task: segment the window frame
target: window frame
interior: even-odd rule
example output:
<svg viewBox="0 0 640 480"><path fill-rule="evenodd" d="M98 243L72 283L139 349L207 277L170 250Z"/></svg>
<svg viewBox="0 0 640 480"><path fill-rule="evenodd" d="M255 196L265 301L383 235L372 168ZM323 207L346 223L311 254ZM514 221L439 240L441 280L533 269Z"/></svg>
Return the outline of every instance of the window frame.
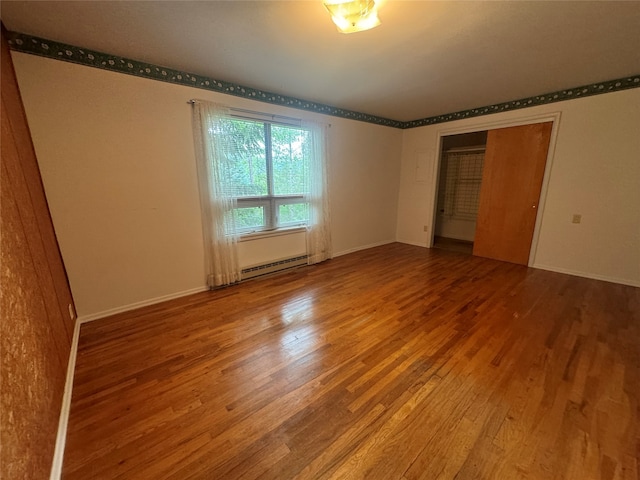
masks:
<svg viewBox="0 0 640 480"><path fill-rule="evenodd" d="M309 203L308 198L308 193L281 195L274 194L275 187L274 182L271 125L278 125L310 132L302 126L300 120L272 115L268 116L262 114L241 110L232 110L231 121L236 120L250 121L262 124L264 128L265 156L267 179L267 194L250 196L235 197L236 209L242 208L263 207L263 225L259 227L237 227L230 234L234 235L245 236L258 233L266 233L298 227L306 227L309 219L299 222L289 222L281 224L279 218L279 206L284 205Z"/></svg>
<svg viewBox="0 0 640 480"><path fill-rule="evenodd" d="M485 147L463 147L448 150L443 152L446 157L446 166L445 179L446 185L444 199L444 209L443 214L453 220L470 221L476 221L479 202L480 189L482 181L482 172L484 165ZM469 175L469 172L462 169L462 162L469 159L465 156L476 155L481 156L479 173L476 175ZM470 201L474 205L475 211L464 210L469 207Z"/></svg>

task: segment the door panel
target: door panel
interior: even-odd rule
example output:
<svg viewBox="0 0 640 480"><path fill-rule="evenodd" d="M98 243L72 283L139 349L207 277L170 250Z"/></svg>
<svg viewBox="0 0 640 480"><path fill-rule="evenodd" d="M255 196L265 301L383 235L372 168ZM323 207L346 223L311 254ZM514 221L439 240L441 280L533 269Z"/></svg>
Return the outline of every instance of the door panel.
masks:
<svg viewBox="0 0 640 480"><path fill-rule="evenodd" d="M542 123L492 130L488 133L473 255L480 256L520 264L527 266L530 252L552 127L552 122Z"/></svg>

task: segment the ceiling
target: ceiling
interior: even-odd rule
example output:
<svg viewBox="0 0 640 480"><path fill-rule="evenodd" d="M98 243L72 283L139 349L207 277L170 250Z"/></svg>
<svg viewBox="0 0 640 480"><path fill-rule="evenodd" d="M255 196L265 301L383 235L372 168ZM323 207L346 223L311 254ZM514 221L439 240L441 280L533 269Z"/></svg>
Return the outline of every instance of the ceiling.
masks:
<svg viewBox="0 0 640 480"><path fill-rule="evenodd" d="M495 1L454 2L450 1L385 1L380 10L381 27L348 36L337 31L320 0L288 1L22 1L2 0L0 17L8 30L223 80L262 90L401 121L414 120L524 98L640 73L640 1Z"/></svg>

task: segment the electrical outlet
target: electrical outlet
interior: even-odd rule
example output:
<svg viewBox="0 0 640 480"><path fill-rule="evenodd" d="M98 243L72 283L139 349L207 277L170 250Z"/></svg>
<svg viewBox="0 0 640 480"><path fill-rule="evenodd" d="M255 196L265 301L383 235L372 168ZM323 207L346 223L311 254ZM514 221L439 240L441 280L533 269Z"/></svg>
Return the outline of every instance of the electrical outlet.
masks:
<svg viewBox="0 0 640 480"><path fill-rule="evenodd" d="M75 318L75 312L74 308L72 304L68 304L69 315L71 320L74 320Z"/></svg>
<svg viewBox="0 0 640 480"><path fill-rule="evenodd" d="M423 226L423 231L426 232L428 232L428 226L426 225Z"/></svg>
<svg viewBox="0 0 640 480"><path fill-rule="evenodd" d="M572 223L576 224L580 224L581 222L581 215L579 214L573 214L572 221Z"/></svg>

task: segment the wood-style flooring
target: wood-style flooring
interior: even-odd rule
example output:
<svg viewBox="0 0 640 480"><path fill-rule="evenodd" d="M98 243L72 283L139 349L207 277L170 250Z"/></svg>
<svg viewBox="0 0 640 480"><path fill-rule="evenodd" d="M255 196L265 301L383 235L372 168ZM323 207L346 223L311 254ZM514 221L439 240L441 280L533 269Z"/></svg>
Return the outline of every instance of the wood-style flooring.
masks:
<svg viewBox="0 0 640 480"><path fill-rule="evenodd" d="M396 243L339 257L324 263L103 319L82 326L63 471L64 479L456 479L637 479L639 450L640 344L640 289L560 274L451 252L425 249Z"/></svg>

